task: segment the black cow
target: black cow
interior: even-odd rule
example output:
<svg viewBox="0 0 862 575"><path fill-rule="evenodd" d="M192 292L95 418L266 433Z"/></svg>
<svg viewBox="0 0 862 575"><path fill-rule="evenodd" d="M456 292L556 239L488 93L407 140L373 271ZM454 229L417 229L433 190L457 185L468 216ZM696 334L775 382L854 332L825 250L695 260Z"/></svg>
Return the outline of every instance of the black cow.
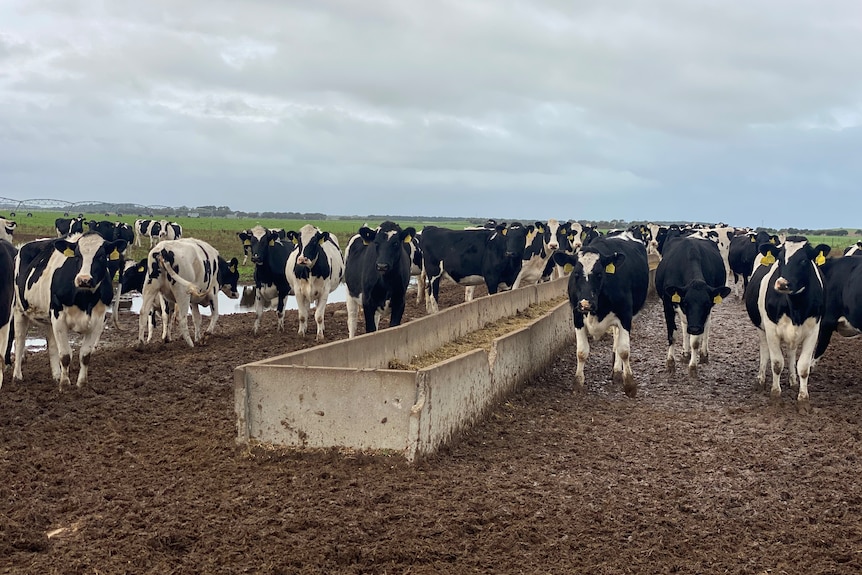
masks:
<svg viewBox="0 0 862 575"><path fill-rule="evenodd" d="M276 331L284 331L285 302L287 298L291 293L291 288L286 275L286 265L288 257L295 247L294 242L298 242L298 233L292 232L286 236L290 241L282 240L279 232L257 226L251 230L251 256L252 262L255 266L254 276L255 284L255 311L256 317L253 329L254 334L258 333L265 305L269 305L273 299L277 299L276 308L278 322Z"/></svg>
<svg viewBox="0 0 862 575"><path fill-rule="evenodd" d="M736 285L741 275L743 282L743 293L747 287L754 268L755 262L758 258L759 245L766 243L773 245L778 245L778 237L761 230L761 231L736 236L731 239L728 251L728 264Z"/></svg>
<svg viewBox="0 0 862 575"><path fill-rule="evenodd" d="M556 264L573 266L568 283L568 295L573 314L577 346L577 369L575 377L576 391L584 388L584 366L590 354L589 337L600 338L610 329L614 334L614 352L613 381L622 380L625 392L630 397L636 396L637 388L630 365L630 335L633 317L640 311L646 299L649 282L649 271L646 250L644 243L623 237L595 238L573 255L562 252L555 253L554 258Z"/></svg>
<svg viewBox="0 0 862 575"><path fill-rule="evenodd" d="M496 294L502 284L506 290L513 285L520 270L528 234L534 231L533 225L525 226L516 221L504 229L500 223L495 230L456 230L427 226L422 231L420 243L425 271L427 276L426 307L430 314L439 311L438 297L440 280L445 277L461 285L470 286L485 284L489 294Z"/></svg>
<svg viewBox="0 0 862 575"><path fill-rule="evenodd" d="M747 312L753 324L759 329L760 343L760 363L757 380L761 386L765 384L767 363L771 365L772 377L771 396L777 399L781 393L780 376L784 366L784 358L781 347L782 343L786 344L791 365L796 364L790 372L791 386L799 385L797 407L800 412L810 411L807 383L813 361L825 305L825 294L823 278L819 266L824 263L831 247L823 243L813 248L804 236L790 236L781 247L768 242L759 245L760 264L753 273L744 295ZM796 352L801 347L797 362Z"/></svg>
<svg viewBox="0 0 862 575"><path fill-rule="evenodd" d="M366 334L379 329L379 321L387 306L391 311L389 326L394 327L401 323L405 306L405 296L411 273L411 260L408 248L417 233L412 226L402 230L395 222L386 221L376 230L363 226L349 242L345 253L345 280L348 292L346 301L348 314L348 329L350 338L355 337L360 305L364 313Z"/></svg>
<svg viewBox="0 0 862 575"><path fill-rule="evenodd" d="M842 337L854 337L862 333L862 257L855 256L829 259L821 268L824 278L825 294L826 302L817 345L814 355L815 360L820 358L826 351L833 333L837 331Z"/></svg>
<svg viewBox="0 0 862 575"><path fill-rule="evenodd" d="M26 244L20 250L16 259L16 293L14 309L15 332L18 336L15 342L14 380L23 380L21 367L25 351L25 338L31 321L49 325L47 339L52 373L61 390L70 383L69 372L71 349L68 334L70 329L82 334L77 387L86 385L90 357L98 342L105 324L105 314L114 297L108 272L108 260L119 258L126 245L124 240L109 242L94 232L50 240L40 240Z"/></svg>
<svg viewBox="0 0 862 575"><path fill-rule="evenodd" d="M249 256L251 253L252 237L254 234L254 229L246 229L236 233L242 243L243 249L243 258L242 265L246 264ZM278 238L282 240L286 239L285 230L281 228L269 228L270 231L274 231L278 233ZM259 227L256 229L263 229L265 228Z"/></svg>
<svg viewBox="0 0 862 575"><path fill-rule="evenodd" d="M84 218L81 216L73 218L57 218L55 221L55 229L58 237L60 237L83 232Z"/></svg>
<svg viewBox="0 0 862 575"><path fill-rule="evenodd" d="M712 308L730 293L730 288L724 285L726 281L726 271L717 243L697 237L682 237L676 232L666 239L663 248L663 257L656 268L655 283L657 293L662 300L668 336L667 369L673 370L675 363L673 352L673 339L676 315L680 317L683 357L690 354L689 375L696 375L699 360L708 361L709 347L710 316Z"/></svg>
<svg viewBox="0 0 862 575"><path fill-rule="evenodd" d="M11 347L14 337L14 325L12 319L12 314L14 294L14 274L15 266L14 261L18 251L10 242L4 239L0 239L0 348L4 353L4 358L7 365L11 365ZM0 365L0 386L2 386L4 369Z"/></svg>

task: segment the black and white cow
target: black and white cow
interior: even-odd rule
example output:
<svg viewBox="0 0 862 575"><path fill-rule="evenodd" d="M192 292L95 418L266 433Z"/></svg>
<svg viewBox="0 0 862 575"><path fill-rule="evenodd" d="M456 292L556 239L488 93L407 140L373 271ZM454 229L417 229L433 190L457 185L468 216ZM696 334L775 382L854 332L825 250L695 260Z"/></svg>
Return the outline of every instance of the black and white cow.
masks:
<svg viewBox="0 0 862 575"><path fill-rule="evenodd" d="M89 360L99 340L105 324L105 316L113 295L108 269L108 261L119 258L126 245L124 240L107 241L95 233L73 235L57 239L38 240L22 246L16 259L14 320L16 333L14 379L22 380L22 363L25 351L25 339L32 321L48 325L47 342L52 374L62 391L70 382L69 367L71 361L70 330L81 334L80 365L76 386L81 387L87 383Z"/></svg>
<svg viewBox="0 0 862 575"><path fill-rule="evenodd" d="M282 239L282 233L275 230L269 230L260 226L256 226L249 237L252 262L255 266L254 276L255 284L255 311L256 317L253 329L254 334L258 333L264 308L269 306L273 299L276 299L276 309L278 322L277 331L283 331L286 299L292 292L286 274L287 258L295 248L294 240L298 242L295 231L289 239Z"/></svg>
<svg viewBox="0 0 862 575"><path fill-rule="evenodd" d="M690 354L689 375L696 376L699 360L708 361L709 348L710 317L713 306L721 302L732 291L726 285L726 271L717 243L695 236L682 237L677 231L664 242L663 257L656 268L655 283L657 293L662 300L668 336L667 369L674 370L673 339L676 316L680 319L680 330L684 357Z"/></svg>
<svg viewBox="0 0 862 575"><path fill-rule="evenodd" d="M136 220L134 225L135 239L135 245L141 247L142 245L141 238L145 237L149 239L149 247L151 248L159 238L162 231L162 224L159 220L141 219Z"/></svg>
<svg viewBox="0 0 862 575"><path fill-rule="evenodd" d="M6 364L10 364L10 346L14 338L13 309L13 305L15 286L14 280L15 260L17 249L8 241L0 238L0 349L4 354L4 360ZM2 386L4 368L0 365L0 386Z"/></svg>
<svg viewBox="0 0 862 575"><path fill-rule="evenodd" d="M821 268L824 278L826 302L817 345L814 356L815 360L819 359L825 352L835 331L844 337L855 337L862 333L862 257L852 257L830 258Z"/></svg>
<svg viewBox="0 0 862 575"><path fill-rule="evenodd" d="M621 378L626 394L633 398L638 390L630 364L630 336L633 318L642 308L647 296L649 277L646 249L643 243L624 237L594 238L573 255L558 251L554 256L556 264L573 266L568 283L568 294L575 326L577 349L577 369L575 377L576 391L584 388L584 367L590 353L589 337L599 339L609 330L613 331L614 347L613 379L618 382Z"/></svg>
<svg viewBox="0 0 862 575"><path fill-rule="evenodd" d="M238 298L237 284L239 276L236 257L230 262L225 261L211 245L199 239L187 238L176 240L164 240L149 251L147 259L147 276L143 284L138 337L139 344L144 344L144 330L149 322L148 316L160 294L166 301L174 304L182 337L190 347L202 342L200 305L211 307L211 313L206 333L213 334L218 318L218 292L222 291L232 299ZM190 310L192 314L194 327L194 342L189 333L187 317ZM163 320L167 325L171 321L167 313L163 312ZM163 339L168 342L170 336L170 327Z"/></svg>
<svg viewBox="0 0 862 575"><path fill-rule="evenodd" d="M159 223L158 241L180 239L182 236L182 226L178 223L165 220L160 220Z"/></svg>
<svg viewBox="0 0 862 575"><path fill-rule="evenodd" d="M765 243L772 245L777 245L778 237L761 230L757 232L752 232L732 238L730 244L728 254L728 262L735 285L741 275L743 282L743 293L746 289L755 266L755 261L758 260L759 246Z"/></svg>
<svg viewBox="0 0 862 575"><path fill-rule="evenodd" d="M843 255L846 256L862 255L862 240L859 240L854 244L844 249Z"/></svg>
<svg viewBox="0 0 862 575"><path fill-rule="evenodd" d="M819 266L824 263L831 248L823 243L813 248L804 236L790 236L781 247L768 242L759 245L760 263L752 275L745 293L745 306L751 321L759 329L760 343L760 364L757 378L760 385L765 385L767 364L771 365L772 376L771 397L778 398L781 392L780 375L785 365L781 345L786 344L791 365L796 367L790 371L791 386L800 385L796 403L800 413L810 410L807 384L813 361L825 305L825 294L823 277Z"/></svg>
<svg viewBox="0 0 862 575"><path fill-rule="evenodd" d="M552 255L558 250L571 252L571 228L569 222L561 223L555 219L550 219L545 223L537 221L534 225L535 231L527 235L526 244L521 269L511 289L515 289L523 285L532 285L541 280L545 281L563 275L560 266L554 265Z"/></svg>
<svg viewBox="0 0 862 575"><path fill-rule="evenodd" d="M299 233L291 236L297 238L297 248L288 255L285 267L286 278L296 298L299 322L298 333L303 337L306 333L311 303L315 306L315 320L317 328L316 341L322 341L324 337L325 308L330 293L341 284L344 276L344 261L336 235L321 230L313 225L308 224L301 227Z"/></svg>
<svg viewBox="0 0 862 575"><path fill-rule="evenodd" d="M489 294L496 294L502 284L506 290L511 288L519 273L528 234L534 230L533 225L525 226L517 221L505 228L500 223L495 230L456 230L427 226L422 231L420 243L427 280L426 297L426 308L429 313L436 313L439 309L438 299L440 282L443 277L461 285L470 286L485 284Z"/></svg>
<svg viewBox="0 0 862 575"><path fill-rule="evenodd" d="M4 218L0 218L0 240L5 240L9 242L13 242L13 235L15 230L17 226L17 222Z"/></svg>
<svg viewBox="0 0 862 575"><path fill-rule="evenodd" d="M411 273L411 258L404 246L410 244L415 238L415 229L411 227L403 229L392 221L386 221L376 230L364 226L351 238L345 251L345 280L348 292L346 301L348 316L348 330L350 338L355 337L360 307L364 314L366 334L379 330L379 323L388 306L390 313L390 327L400 325L404 313L406 293Z"/></svg>
<svg viewBox="0 0 862 575"><path fill-rule="evenodd" d="M253 228L249 228L236 233L241 242L243 249L243 258L242 265L246 265L248 258L251 253L252 238L255 232ZM284 229L280 228L269 228L270 231L274 231L278 233L278 238L282 240L286 239L286 233ZM266 228L259 227L255 229L261 230Z"/></svg>
<svg viewBox="0 0 862 575"><path fill-rule="evenodd" d="M57 218L55 221L55 228L57 237L61 237L77 233L82 233L84 230L84 216L79 216L74 218Z"/></svg>

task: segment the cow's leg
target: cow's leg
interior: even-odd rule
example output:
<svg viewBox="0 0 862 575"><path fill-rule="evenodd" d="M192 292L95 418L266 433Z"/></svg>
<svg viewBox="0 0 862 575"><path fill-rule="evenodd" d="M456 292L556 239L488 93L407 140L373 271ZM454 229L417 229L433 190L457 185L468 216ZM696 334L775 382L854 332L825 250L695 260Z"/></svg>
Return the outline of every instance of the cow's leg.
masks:
<svg viewBox="0 0 862 575"><path fill-rule="evenodd" d="M423 268L418 276L417 283L417 291L416 304L419 305L423 303L425 299L426 295L426 281L427 277Z"/></svg>
<svg viewBox="0 0 862 575"><path fill-rule="evenodd" d="M797 397L797 410L801 413L807 413L811 411L807 384L814 361L813 358L817 343L819 329L815 327L806 337L803 342L796 367L799 375L799 389Z"/></svg>
<svg viewBox="0 0 862 575"><path fill-rule="evenodd" d="M175 309L179 322L179 328L182 337L190 347L194 347L194 343L190 335L188 325L188 318L190 303L189 295L182 290L178 290L177 299Z"/></svg>
<svg viewBox="0 0 862 575"><path fill-rule="evenodd" d="M99 341L104 328L105 321L97 317L92 317L91 322L90 331L84 335L81 341L79 353L79 371L77 381L77 388L83 388L88 382L88 369L92 353L95 349Z"/></svg>
<svg viewBox="0 0 862 575"><path fill-rule="evenodd" d="M673 355L673 349L675 325L675 319L676 313L672 304L665 302L663 302L664 315L666 324L668 346L666 362L666 368L669 373L673 372L675 368L675 359Z"/></svg>
<svg viewBox="0 0 862 575"><path fill-rule="evenodd" d="M688 368L690 378L691 377L696 377L703 343L703 335L691 335L686 333L682 336L689 341L690 349L690 356Z"/></svg>
<svg viewBox="0 0 862 575"><path fill-rule="evenodd" d="M304 337L307 331L307 326L310 304L310 303L301 289L296 291L295 295L298 309L298 334Z"/></svg>
<svg viewBox="0 0 862 575"><path fill-rule="evenodd" d="M711 313L707 318L705 322L704 328L704 332L701 338L700 355L700 359L702 363L709 363L709 336L711 328Z"/></svg>
<svg viewBox="0 0 862 575"><path fill-rule="evenodd" d="M69 335L68 328L65 323L62 319L53 319L51 323L51 330L59 359L59 391L62 392L64 388L70 385L69 369L71 361L71 346L69 340Z"/></svg>
<svg viewBox="0 0 862 575"><path fill-rule="evenodd" d="M758 329L759 343L759 358L760 360L758 369L757 380L759 388L764 389L766 385L766 375L767 367L770 363L770 356L766 338L765 331L761 329Z"/></svg>
<svg viewBox="0 0 862 575"><path fill-rule="evenodd" d="M14 352L15 354L13 368L13 380L18 382L23 381L22 366L26 351L26 337L29 329L30 321L28 317L22 313L15 312L13 317L14 325L14 329L16 336L14 340Z"/></svg>
<svg viewBox="0 0 862 575"><path fill-rule="evenodd" d="M772 375L772 384L770 392L771 397L776 398L780 397L781 392L780 381L780 376L783 370L784 364L784 357L781 348L779 336L775 333L775 329L766 324L766 339L770 360Z"/></svg>
<svg viewBox="0 0 862 575"><path fill-rule="evenodd" d="M218 289L213 287L211 294L210 306L211 312L210 318L206 332L208 334L214 334L217 322L219 317L218 300Z"/></svg>
<svg viewBox="0 0 862 575"><path fill-rule="evenodd" d="M355 337L358 320L358 314L362 301L361 297L353 297L348 293L346 300L348 330L349 334L349 338Z"/></svg>
<svg viewBox="0 0 862 575"><path fill-rule="evenodd" d="M288 295L286 292L283 296L280 292L277 297L277 304L276 308L277 320L277 332L284 332L285 317L286 311L286 302Z"/></svg>
<svg viewBox="0 0 862 575"><path fill-rule="evenodd" d="M200 344L202 340L201 328L202 324L202 319L199 305L195 303L190 303L189 311L191 312L194 332L194 337L193 339L194 343ZM184 321L187 325L187 317Z"/></svg>
<svg viewBox="0 0 862 575"><path fill-rule="evenodd" d="M590 354L590 345L586 328L582 327L575 330L576 333L577 367L575 378L575 383L576 391L582 391L585 383L584 368Z"/></svg>
<svg viewBox="0 0 862 575"><path fill-rule="evenodd" d="M790 387L795 388L799 385L796 368L795 367L797 363L797 342L793 342L787 345L788 356L787 360L788 366L793 366L793 368L789 370L788 376L789 376Z"/></svg>
<svg viewBox="0 0 862 575"><path fill-rule="evenodd" d="M377 327L379 318L377 317L378 311L377 307L368 302L363 302L363 308L365 323L366 333L371 333L377 331Z"/></svg>
<svg viewBox="0 0 862 575"><path fill-rule="evenodd" d="M390 300L389 306L391 310L390 321L390 327L398 326L401 323L406 303L403 297L396 295Z"/></svg>
<svg viewBox="0 0 862 575"><path fill-rule="evenodd" d="M612 381L616 383L622 383L623 364L622 359L618 352L619 334L620 329L616 326L611 326L610 328L612 336L613 361L612 376Z"/></svg>
<svg viewBox="0 0 862 575"><path fill-rule="evenodd" d="M680 308L677 313L680 320L680 331L682 343L682 354L683 360L689 360L692 353L690 339L687 329L688 323L687 318Z"/></svg>
<svg viewBox="0 0 862 575"><path fill-rule="evenodd" d="M328 298L328 288L325 287L315 306L315 315L314 315L317 327L316 341L320 342L324 340L325 316L326 305Z"/></svg>
<svg viewBox="0 0 862 575"><path fill-rule="evenodd" d="M255 300L254 304L255 320L253 328L253 334L257 335L259 330L264 307L263 302L263 298L260 287L255 287Z"/></svg>
<svg viewBox="0 0 862 575"><path fill-rule="evenodd" d="M428 286L428 290L426 294L426 311L430 314L437 313L439 310L438 297L439 299L439 287L441 276L438 276L429 278Z"/></svg>
<svg viewBox="0 0 862 575"><path fill-rule="evenodd" d="M11 321L0 327L0 349L6 350L8 345L9 340L9 336L11 325ZM5 368L5 366L0 366L0 387L2 387L3 380Z"/></svg>
<svg viewBox="0 0 862 575"><path fill-rule="evenodd" d="M61 375L61 366L60 355L53 330L49 325L46 336L46 345L49 358L49 365L51 369L53 381L59 383Z"/></svg>
<svg viewBox="0 0 862 575"><path fill-rule="evenodd" d="M630 397L634 397L637 392L637 385L634 379L630 361L630 330L620 327L618 354L622 361L623 365L623 384L625 393Z"/></svg>
<svg viewBox="0 0 862 575"><path fill-rule="evenodd" d="M153 309L154 303L158 295L153 289L147 289L148 286L145 286L142 295L142 302L139 314L139 322L138 345L144 345L144 332L149 326L151 312Z"/></svg>

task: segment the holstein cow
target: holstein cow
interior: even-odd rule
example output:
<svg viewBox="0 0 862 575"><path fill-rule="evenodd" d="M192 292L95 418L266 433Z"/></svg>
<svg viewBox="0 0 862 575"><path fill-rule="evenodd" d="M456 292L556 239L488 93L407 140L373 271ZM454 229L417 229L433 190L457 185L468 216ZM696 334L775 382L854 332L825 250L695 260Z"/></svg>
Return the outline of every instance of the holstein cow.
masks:
<svg viewBox="0 0 862 575"><path fill-rule="evenodd" d="M57 218L55 221L55 229L58 237L61 237L77 233L82 233L84 230L83 224L84 220L83 216L79 216L74 218Z"/></svg>
<svg viewBox="0 0 862 575"><path fill-rule="evenodd" d="M15 258L18 250L8 241L0 238L0 349L4 354L5 363L10 364L10 345L14 337L14 330L12 318L12 313L15 287L14 280ZM0 365L0 386L2 386L4 368Z"/></svg>
<svg viewBox="0 0 862 575"><path fill-rule="evenodd" d="M17 222L4 218L0 218L0 240L5 240L11 242L13 241L13 235L15 230L17 226Z"/></svg>
<svg viewBox="0 0 862 575"><path fill-rule="evenodd" d="M316 341L322 341L324 337L324 320L326 304L330 293L340 285L344 276L344 261L336 236L322 230L312 225L308 224L301 227L299 233L288 235L297 239L297 248L290 253L286 261L285 274L289 284L296 298L299 321L298 333L302 336L306 335L310 304L315 304L315 319L317 327Z"/></svg>
<svg viewBox="0 0 862 575"><path fill-rule="evenodd" d="M158 234L158 241L180 239L182 236L182 226L175 222L170 222L166 220L161 220L159 223L160 230Z"/></svg>
<svg viewBox="0 0 862 575"><path fill-rule="evenodd" d="M23 245L16 258L14 319L16 336L13 379L23 380L21 367L25 352L25 342L30 323L34 321L49 325L47 344L52 374L61 391L70 383L69 370L71 359L70 330L81 334L79 371L77 381L78 388L86 385L90 357L98 342L105 324L105 315L114 295L108 273L108 261L117 258L126 247L125 240L106 241L96 233L72 234L66 238L39 240Z"/></svg>
<svg viewBox="0 0 862 575"><path fill-rule="evenodd" d="M429 313L436 313L439 309L438 298L440 280L445 277L461 285L470 286L485 284L489 294L496 294L502 284L506 290L512 287L519 272L528 234L534 230L533 225L527 226L517 222L504 229L500 223L495 230L454 230L430 226L423 228L420 242L427 281L426 308Z"/></svg>
<svg viewBox="0 0 862 575"><path fill-rule="evenodd" d="M141 238L145 237L149 238L149 247L151 248L158 239L162 231L162 223L156 220L140 219L135 221L134 227L135 237L135 245L139 247L141 246Z"/></svg>
<svg viewBox="0 0 862 575"><path fill-rule="evenodd" d="M843 255L845 256L862 255L862 240L859 240L854 244L844 249Z"/></svg>
<svg viewBox="0 0 862 575"><path fill-rule="evenodd" d="M771 397L778 398L781 392L780 375L785 365L781 345L786 344L791 365L795 363L795 369L790 371L791 386L799 385L797 407L800 412L807 412L810 408L807 384L812 365L825 305L824 281L819 266L824 263L831 248L823 243L813 248L804 236L790 236L781 247L766 242L759 245L760 264L753 274L745 292L746 309L753 324L759 329L760 343L760 364L757 382L765 385L767 364L771 364L772 376ZM801 347L797 361L795 352Z"/></svg>
<svg viewBox="0 0 862 575"><path fill-rule="evenodd" d="M554 263L552 256L557 250L570 251L571 247L570 237L571 231L569 222L561 223L555 219L549 219L546 223L535 221L535 233L528 234L521 269L511 289L517 289L521 284L529 285L556 277L561 277L562 273Z"/></svg>
<svg viewBox="0 0 862 575"><path fill-rule="evenodd" d="M630 335L633 318L643 306L647 296L649 276L646 250L643 243L624 237L595 238L574 255L558 252L553 256L557 264L573 266L568 283L568 296L572 310L576 334L577 350L577 369L575 377L576 391L584 388L584 367L590 353L589 337L601 338L608 330L612 330L614 355L613 381L622 380L625 392L630 397L636 396L637 388L630 365Z"/></svg>
<svg viewBox="0 0 862 575"><path fill-rule="evenodd" d="M118 329L122 329L119 323L120 296L134 291L142 292L145 281L148 275L147 268L147 257L137 262L125 260L124 269L120 274L112 308L112 319L114 326ZM173 316L173 305L166 302L159 293L156 304L149 314L149 320L147 335L147 343L151 342L155 323L156 313ZM163 341L170 341L169 323L163 323L162 335Z"/></svg>
<svg viewBox="0 0 862 575"><path fill-rule="evenodd" d="M833 333L837 331L842 337L855 337L862 333L862 257L830 258L821 268L824 278L825 294L826 302L817 345L814 355L815 360L821 357L827 349Z"/></svg>
<svg viewBox="0 0 862 575"><path fill-rule="evenodd" d="M387 220L376 231L364 226L349 241L345 255L345 280L348 292L347 296L348 328L350 338L355 337L360 306L364 313L366 334L379 329L379 323L388 306L390 310L390 327L400 325L405 307L405 299L411 271L411 259L404 246L413 242L416 231L411 227L402 230L399 225Z"/></svg>
<svg viewBox="0 0 862 575"><path fill-rule="evenodd" d="M255 267L254 275L255 285L255 311L256 317L253 329L254 334L258 333L264 309L273 299L277 299L276 308L278 321L277 326L277 331L284 331L285 301L292 290L286 275L287 258L295 248L294 242L295 236L290 241L282 240L280 232L257 226L251 230L251 259Z"/></svg>
<svg viewBox="0 0 862 575"><path fill-rule="evenodd" d="M728 253L728 259L730 270L733 275L735 285L741 275L743 282L743 293L746 289L758 258L759 246L765 243L777 246L778 240L777 236L771 236L763 230L742 235L736 236L731 240Z"/></svg>
<svg viewBox="0 0 862 575"><path fill-rule="evenodd" d="M670 372L674 369L673 342L676 315L680 318L683 356L689 355L689 375L696 376L699 360L708 361L709 347L710 316L713 306L721 302L732 291L726 285L726 270L717 244L710 240L693 236L683 237L674 232L664 243L664 254L656 269L655 284L657 293L662 300L668 336L667 367Z"/></svg>
<svg viewBox="0 0 862 575"><path fill-rule="evenodd" d="M214 333L218 317L218 292L222 291L232 299L238 298L237 285L239 276L237 259L233 258L230 262L225 261L211 245L199 239L188 238L176 240L165 240L150 250L147 259L147 274L142 291L142 302L139 321L139 344L144 344L144 331L148 321L148 315L159 294L174 304L182 337L190 347L202 342L200 305L209 306L212 313L205 333ZM190 306L194 325L194 343L189 333L187 318ZM168 313L163 312L163 321L169 323ZM169 327L165 338L166 342L171 337Z"/></svg>
<svg viewBox="0 0 862 575"><path fill-rule="evenodd" d="M251 253L252 238L254 234L254 229L246 229L236 233L241 242L243 249L243 258L242 265L246 265L248 258ZM278 228L271 228L268 230L278 232L278 238L282 240L286 239L285 230ZM259 226L256 229L264 230Z"/></svg>

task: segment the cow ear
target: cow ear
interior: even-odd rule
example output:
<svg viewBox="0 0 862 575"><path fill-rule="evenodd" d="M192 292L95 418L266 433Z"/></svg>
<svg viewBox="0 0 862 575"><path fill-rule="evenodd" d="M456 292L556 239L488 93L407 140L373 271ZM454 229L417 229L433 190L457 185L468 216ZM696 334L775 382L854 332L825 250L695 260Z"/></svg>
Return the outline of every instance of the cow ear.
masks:
<svg viewBox="0 0 862 575"><path fill-rule="evenodd" d="M574 255L565 252L557 251L552 256L553 260L556 265L564 266L573 266L577 261L577 257Z"/></svg>
<svg viewBox="0 0 862 575"><path fill-rule="evenodd" d="M65 240L60 239L55 241L54 244L55 249L67 257L73 257L75 254L75 248L74 244L69 242Z"/></svg>
<svg viewBox="0 0 862 575"><path fill-rule="evenodd" d="M684 294L684 290L680 288L672 286L667 286L664 291L666 296L669 298L672 303L680 303Z"/></svg>
<svg viewBox="0 0 862 575"><path fill-rule="evenodd" d="M723 298L727 297L731 293L731 288L726 286L721 287L717 288L710 291L710 295L712 296L712 300L714 304L718 304L722 302Z"/></svg>
<svg viewBox="0 0 862 575"><path fill-rule="evenodd" d="M617 266L621 265L625 259L625 254L620 252L616 252L608 262L605 267L605 273L610 274L614 274Z"/></svg>
<svg viewBox="0 0 862 575"><path fill-rule="evenodd" d="M403 242L408 244L412 242L416 234L416 231L414 227L408 227L402 231L403 237Z"/></svg>
<svg viewBox="0 0 862 575"><path fill-rule="evenodd" d="M826 257L829 253L831 249L831 246L824 244L819 244L813 249L817 254L814 259L815 263L819 266L823 265L826 261Z"/></svg>
<svg viewBox="0 0 862 575"><path fill-rule="evenodd" d="M362 226L358 232L363 241L364 244L367 245L373 241L376 236L376 231L366 226Z"/></svg>

